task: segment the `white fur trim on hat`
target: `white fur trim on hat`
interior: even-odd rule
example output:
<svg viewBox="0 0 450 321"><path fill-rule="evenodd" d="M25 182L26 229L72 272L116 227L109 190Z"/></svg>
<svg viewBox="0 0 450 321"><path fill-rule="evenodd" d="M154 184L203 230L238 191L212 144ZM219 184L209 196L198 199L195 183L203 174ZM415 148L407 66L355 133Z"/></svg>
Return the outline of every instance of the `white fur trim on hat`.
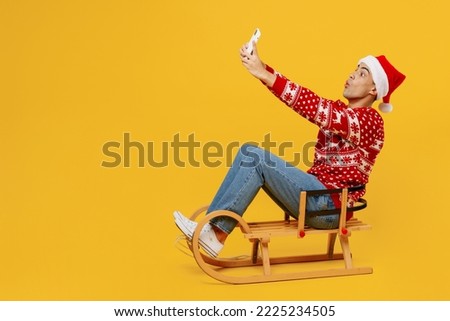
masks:
<svg viewBox="0 0 450 321"><path fill-rule="evenodd" d="M389 85L388 78L383 68L378 59L373 56L369 55L361 59L358 64L362 62L366 64L370 71L377 90L377 100L381 99L388 94L389 90Z"/></svg>
<svg viewBox="0 0 450 321"><path fill-rule="evenodd" d="M385 112L383 113L388 113L392 112L393 108L392 104L388 103L380 103L378 107L380 111Z"/></svg>

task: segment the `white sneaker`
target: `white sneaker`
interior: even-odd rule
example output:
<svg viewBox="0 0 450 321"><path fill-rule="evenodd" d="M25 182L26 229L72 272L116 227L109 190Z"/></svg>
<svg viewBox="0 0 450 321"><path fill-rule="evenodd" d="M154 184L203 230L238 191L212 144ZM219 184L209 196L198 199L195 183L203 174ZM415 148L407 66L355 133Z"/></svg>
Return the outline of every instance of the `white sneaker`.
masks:
<svg viewBox="0 0 450 321"><path fill-rule="evenodd" d="M212 257L217 257L219 253L223 248L223 244L219 242L213 229L210 224L206 224L202 229L199 239L200 246ZM173 214L175 219L175 223L177 226L191 242L193 235L198 223L190 220L178 211L175 211Z"/></svg>

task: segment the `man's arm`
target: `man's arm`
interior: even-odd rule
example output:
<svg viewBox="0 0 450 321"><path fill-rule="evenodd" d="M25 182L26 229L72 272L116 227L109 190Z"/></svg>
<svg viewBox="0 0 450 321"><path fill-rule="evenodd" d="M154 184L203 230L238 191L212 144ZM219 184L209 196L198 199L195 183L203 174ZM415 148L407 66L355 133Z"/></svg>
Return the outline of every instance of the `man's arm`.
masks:
<svg viewBox="0 0 450 321"><path fill-rule="evenodd" d="M253 54L248 54L246 50L246 45L241 47L240 52L241 61L244 67L255 77L264 83L272 93L276 96L283 102L299 114L320 127L328 127L329 123L325 120L323 115L317 115L323 111L320 108L323 103L327 104L332 103L324 100L308 89L301 86L291 81L277 72L272 68L262 62L259 56L256 43L253 43L254 47ZM346 125L342 124L344 128L347 129ZM338 132L342 132L342 127Z"/></svg>
<svg viewBox="0 0 450 321"><path fill-rule="evenodd" d="M269 66L263 63L259 58L256 46L253 55L247 54L244 45L241 49L241 60L243 65L253 76L262 81L275 96L296 112L311 122L323 129L329 130L356 145L372 145L376 137L380 136L377 141L382 140L383 122L381 118L376 111L364 112L355 111L347 107L342 101L334 101L323 98L308 89L293 82L277 72Z"/></svg>

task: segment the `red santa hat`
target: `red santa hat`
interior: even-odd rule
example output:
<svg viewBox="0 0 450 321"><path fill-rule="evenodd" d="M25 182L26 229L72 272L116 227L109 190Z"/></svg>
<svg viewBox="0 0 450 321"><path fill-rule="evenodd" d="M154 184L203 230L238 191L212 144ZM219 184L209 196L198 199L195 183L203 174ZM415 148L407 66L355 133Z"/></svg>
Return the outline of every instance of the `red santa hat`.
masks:
<svg viewBox="0 0 450 321"><path fill-rule="evenodd" d="M392 104L390 104L390 97L394 90L403 82L406 77L400 72L388 61L384 55L376 57L370 55L361 59L358 63L365 63L368 67L372 75L377 91L377 100L382 98L383 102L379 104L378 108L383 112L391 112L393 108Z"/></svg>

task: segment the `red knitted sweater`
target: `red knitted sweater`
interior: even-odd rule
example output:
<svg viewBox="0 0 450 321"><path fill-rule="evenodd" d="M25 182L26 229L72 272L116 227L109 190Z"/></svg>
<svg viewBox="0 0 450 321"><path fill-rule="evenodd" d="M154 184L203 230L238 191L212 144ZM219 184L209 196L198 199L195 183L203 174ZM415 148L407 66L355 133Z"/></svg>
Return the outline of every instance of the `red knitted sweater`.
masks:
<svg viewBox="0 0 450 321"><path fill-rule="evenodd" d="M293 110L320 128L315 147L314 162L308 173L314 175L328 188L339 188L356 186L368 183L369 176L375 163L376 158L383 146L384 140L384 125L383 120L379 113L372 107L364 107L350 108L344 103L338 100L334 101L323 98L308 89L293 82L271 68L267 65L266 69L277 76L276 81L270 89L272 93ZM349 195L350 205L365 193L365 189Z"/></svg>

